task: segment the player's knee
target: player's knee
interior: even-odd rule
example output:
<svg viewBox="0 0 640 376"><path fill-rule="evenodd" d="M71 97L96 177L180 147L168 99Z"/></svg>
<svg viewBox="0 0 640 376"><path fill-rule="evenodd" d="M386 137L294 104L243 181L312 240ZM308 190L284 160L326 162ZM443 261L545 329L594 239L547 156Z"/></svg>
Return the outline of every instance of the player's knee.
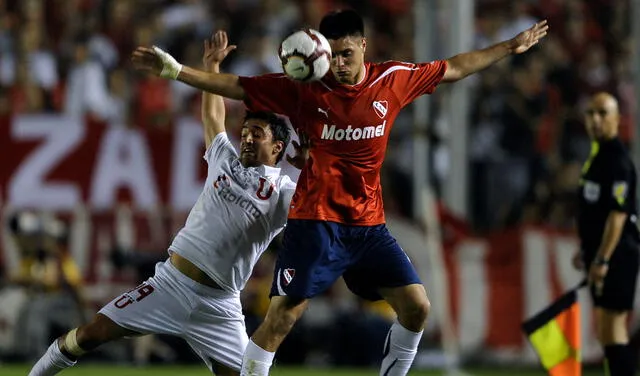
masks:
<svg viewBox="0 0 640 376"><path fill-rule="evenodd" d="M420 331L423 329L431 308L430 301L425 297L421 299L415 299L408 301L403 305L403 309L399 312L398 311L399 321L408 329L414 331Z"/></svg>
<svg viewBox="0 0 640 376"><path fill-rule="evenodd" d="M232 369L214 360L212 360L212 369L213 375L218 376L239 376L240 372Z"/></svg>

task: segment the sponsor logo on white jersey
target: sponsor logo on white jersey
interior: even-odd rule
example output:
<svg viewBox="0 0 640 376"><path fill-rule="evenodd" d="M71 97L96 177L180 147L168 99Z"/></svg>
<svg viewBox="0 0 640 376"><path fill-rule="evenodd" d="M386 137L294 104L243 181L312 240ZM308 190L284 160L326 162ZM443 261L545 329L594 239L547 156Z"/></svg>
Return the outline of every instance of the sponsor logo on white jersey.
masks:
<svg viewBox="0 0 640 376"><path fill-rule="evenodd" d="M328 140L338 140L355 141L363 139L370 139L385 136L386 119L383 123L376 126L356 127L349 126L345 129L336 129L336 125L332 125L324 124L323 130L321 135L321 139Z"/></svg>
<svg viewBox="0 0 640 376"><path fill-rule="evenodd" d="M231 180L224 174L219 176L217 180L212 184L220 196L227 201L238 206L250 215L257 219L257 218L261 217L262 214L255 204L249 199L238 193L233 191L231 187ZM268 192L270 197L272 189Z"/></svg>

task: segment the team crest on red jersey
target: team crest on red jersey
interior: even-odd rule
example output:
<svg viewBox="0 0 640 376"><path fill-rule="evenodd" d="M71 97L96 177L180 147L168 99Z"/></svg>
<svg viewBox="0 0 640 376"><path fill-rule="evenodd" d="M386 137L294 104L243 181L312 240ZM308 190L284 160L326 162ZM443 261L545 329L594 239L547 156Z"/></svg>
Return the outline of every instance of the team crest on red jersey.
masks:
<svg viewBox="0 0 640 376"><path fill-rule="evenodd" d="M282 273L282 283L286 286L290 284L295 275L295 269L287 268L288 269L284 269Z"/></svg>
<svg viewBox="0 0 640 376"><path fill-rule="evenodd" d="M378 116L382 119L386 116L388 108L388 102L385 100L381 101L375 101L373 102L373 106L374 110Z"/></svg>

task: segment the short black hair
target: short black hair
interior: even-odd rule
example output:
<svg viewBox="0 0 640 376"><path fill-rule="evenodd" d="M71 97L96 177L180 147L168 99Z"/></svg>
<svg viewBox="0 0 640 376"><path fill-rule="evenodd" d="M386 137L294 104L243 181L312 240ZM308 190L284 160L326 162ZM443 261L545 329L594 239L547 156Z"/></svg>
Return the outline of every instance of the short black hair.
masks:
<svg viewBox="0 0 640 376"><path fill-rule="evenodd" d="M349 36L355 36L364 37L364 22L362 18L355 10L348 9L346 10L338 10L326 14L320 22L319 31L325 38L334 40Z"/></svg>
<svg viewBox="0 0 640 376"><path fill-rule="evenodd" d="M282 159L290 142L291 136L289 128L284 118L272 112L264 111L251 111L247 110L244 121L245 122L252 119L266 121L269 125L274 141L281 141L284 143L284 147L276 159L276 163L280 162Z"/></svg>

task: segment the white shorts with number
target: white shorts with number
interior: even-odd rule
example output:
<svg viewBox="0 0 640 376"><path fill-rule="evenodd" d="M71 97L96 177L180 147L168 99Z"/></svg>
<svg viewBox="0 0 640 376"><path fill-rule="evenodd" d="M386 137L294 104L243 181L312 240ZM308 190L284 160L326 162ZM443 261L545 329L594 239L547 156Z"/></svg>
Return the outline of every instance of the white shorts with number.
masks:
<svg viewBox="0 0 640 376"><path fill-rule="evenodd" d="M212 359L235 370L240 370L243 354L248 341L239 295L212 288L195 282L180 272L168 261L156 265L155 275L136 288L116 298L98 311L122 327L144 334L166 334L183 338L205 362L212 371Z"/></svg>

